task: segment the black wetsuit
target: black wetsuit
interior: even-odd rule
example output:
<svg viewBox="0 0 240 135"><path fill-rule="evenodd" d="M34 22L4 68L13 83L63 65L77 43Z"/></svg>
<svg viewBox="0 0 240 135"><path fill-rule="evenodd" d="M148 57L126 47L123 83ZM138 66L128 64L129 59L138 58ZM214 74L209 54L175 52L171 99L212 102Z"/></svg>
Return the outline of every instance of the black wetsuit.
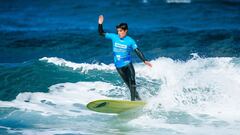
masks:
<svg viewBox="0 0 240 135"><path fill-rule="evenodd" d="M132 101L137 100L141 100L141 98L139 96L138 92L136 90L135 72L134 68L132 64L132 62L131 62L126 65L122 67L116 67L117 70L123 80L127 85L130 90L131 95L131 99ZM138 56L143 62L147 61L143 54L139 49L140 48L135 48L134 50ZM98 31L101 36L105 36L106 34L103 29L103 28L102 24L99 24L98 27Z"/></svg>

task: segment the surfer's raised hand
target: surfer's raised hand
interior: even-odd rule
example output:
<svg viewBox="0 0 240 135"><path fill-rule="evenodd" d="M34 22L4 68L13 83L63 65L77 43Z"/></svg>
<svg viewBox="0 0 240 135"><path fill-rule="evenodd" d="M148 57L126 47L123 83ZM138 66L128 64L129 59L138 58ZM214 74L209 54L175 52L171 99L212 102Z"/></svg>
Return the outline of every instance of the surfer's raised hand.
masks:
<svg viewBox="0 0 240 135"><path fill-rule="evenodd" d="M144 63L150 67L152 67L152 64L148 61L144 61Z"/></svg>
<svg viewBox="0 0 240 135"><path fill-rule="evenodd" d="M104 20L104 19L103 15L100 15L98 21L99 24L102 24Z"/></svg>

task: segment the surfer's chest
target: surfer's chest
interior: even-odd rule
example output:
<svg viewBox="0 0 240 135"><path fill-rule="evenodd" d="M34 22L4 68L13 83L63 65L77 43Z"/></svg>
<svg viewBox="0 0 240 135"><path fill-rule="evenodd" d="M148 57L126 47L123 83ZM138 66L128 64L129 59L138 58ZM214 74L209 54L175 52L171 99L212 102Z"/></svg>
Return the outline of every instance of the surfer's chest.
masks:
<svg viewBox="0 0 240 135"><path fill-rule="evenodd" d="M118 40L113 43L113 48L120 49L128 49L129 48L131 44L125 40Z"/></svg>

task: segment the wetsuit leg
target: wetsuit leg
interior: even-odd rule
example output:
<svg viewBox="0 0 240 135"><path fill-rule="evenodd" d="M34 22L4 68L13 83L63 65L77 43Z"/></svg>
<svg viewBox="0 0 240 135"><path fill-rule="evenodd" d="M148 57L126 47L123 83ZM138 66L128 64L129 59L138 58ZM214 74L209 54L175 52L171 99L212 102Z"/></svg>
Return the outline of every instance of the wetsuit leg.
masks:
<svg viewBox="0 0 240 135"><path fill-rule="evenodd" d="M117 70L120 75L124 81L127 85L130 90L131 96L131 100L134 101L136 97L137 100L141 100L137 91L136 90L135 74L135 71L133 67L132 63L131 63L129 64L128 65L121 68L117 68Z"/></svg>
<svg viewBox="0 0 240 135"><path fill-rule="evenodd" d="M138 100L141 100L137 91L136 90L136 86L135 75L135 71L132 63L131 62L128 66L130 73L129 79L130 78L129 80L131 81L129 81L130 89L132 92L133 94L134 92L133 96Z"/></svg>
<svg viewBox="0 0 240 135"><path fill-rule="evenodd" d="M117 69L118 72L121 77L125 83L125 85L126 83L129 88L129 82L128 84L129 80L128 82L128 77L126 73L127 69L127 68L125 65L124 67L118 68Z"/></svg>

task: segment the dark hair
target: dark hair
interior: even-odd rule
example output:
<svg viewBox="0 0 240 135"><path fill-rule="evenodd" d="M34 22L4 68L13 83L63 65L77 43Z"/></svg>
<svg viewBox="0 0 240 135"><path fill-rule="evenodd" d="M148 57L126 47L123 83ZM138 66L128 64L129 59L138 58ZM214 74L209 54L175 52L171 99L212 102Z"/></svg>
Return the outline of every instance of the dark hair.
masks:
<svg viewBox="0 0 240 135"><path fill-rule="evenodd" d="M117 25L116 28L116 29L120 28L124 30L128 30L128 26L127 23L121 23Z"/></svg>

